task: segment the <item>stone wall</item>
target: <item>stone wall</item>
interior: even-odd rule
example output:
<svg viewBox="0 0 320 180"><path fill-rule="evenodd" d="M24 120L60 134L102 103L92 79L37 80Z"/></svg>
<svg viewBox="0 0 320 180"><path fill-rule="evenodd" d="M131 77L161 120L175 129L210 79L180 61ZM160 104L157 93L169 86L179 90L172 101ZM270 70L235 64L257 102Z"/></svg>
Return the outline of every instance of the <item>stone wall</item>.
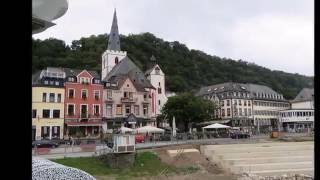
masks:
<svg viewBox="0 0 320 180"><path fill-rule="evenodd" d="M135 161L135 157L136 153L107 153L109 154L105 154L98 157L103 160L109 167L114 168L126 168L131 167L133 166Z"/></svg>

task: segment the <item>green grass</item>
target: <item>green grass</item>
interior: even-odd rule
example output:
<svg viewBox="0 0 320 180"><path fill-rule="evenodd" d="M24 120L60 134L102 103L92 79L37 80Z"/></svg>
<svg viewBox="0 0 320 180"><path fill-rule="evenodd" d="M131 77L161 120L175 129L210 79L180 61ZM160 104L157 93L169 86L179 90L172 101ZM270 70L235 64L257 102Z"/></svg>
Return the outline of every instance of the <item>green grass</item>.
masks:
<svg viewBox="0 0 320 180"><path fill-rule="evenodd" d="M155 153L151 152L143 152L137 154L135 162L133 167L124 169L113 169L109 167L96 157L87 157L71 158L57 159L53 161L64 165L77 168L87 172L95 177L104 176L114 177L118 180L132 179L130 177L154 176L162 174L173 174L181 172L183 173L187 171L192 171L193 172L197 170L190 166L191 169L181 168L177 168L173 166L168 165L162 162Z"/></svg>

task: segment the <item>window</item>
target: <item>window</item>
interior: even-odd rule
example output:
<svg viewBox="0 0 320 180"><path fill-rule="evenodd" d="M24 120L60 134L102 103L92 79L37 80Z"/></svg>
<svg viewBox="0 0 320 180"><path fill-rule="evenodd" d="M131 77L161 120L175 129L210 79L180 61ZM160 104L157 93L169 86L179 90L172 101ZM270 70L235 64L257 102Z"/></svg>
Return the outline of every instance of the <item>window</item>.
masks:
<svg viewBox="0 0 320 180"><path fill-rule="evenodd" d="M232 115L230 113L230 108L228 108L227 111L227 116L228 116Z"/></svg>
<svg viewBox="0 0 320 180"><path fill-rule="evenodd" d="M247 108L244 108L244 116L247 116Z"/></svg>
<svg viewBox="0 0 320 180"><path fill-rule="evenodd" d="M245 99L244 102L244 106L247 106L247 103Z"/></svg>
<svg viewBox="0 0 320 180"><path fill-rule="evenodd" d="M87 99L87 91L88 90L84 89L82 90L81 91L81 95L82 99Z"/></svg>
<svg viewBox="0 0 320 180"><path fill-rule="evenodd" d="M236 96L236 92L233 92L233 96Z"/></svg>
<svg viewBox="0 0 320 180"><path fill-rule="evenodd" d="M81 118L87 118L87 113L88 113L87 109L87 105L81 105Z"/></svg>
<svg viewBox="0 0 320 180"><path fill-rule="evenodd" d="M158 94L159 94L163 93L161 92L161 88L159 86L158 90Z"/></svg>
<svg viewBox="0 0 320 180"><path fill-rule="evenodd" d="M239 108L239 115L242 116L242 108Z"/></svg>
<svg viewBox="0 0 320 180"><path fill-rule="evenodd" d="M59 138L60 136L60 126L52 126L52 138Z"/></svg>
<svg viewBox="0 0 320 180"><path fill-rule="evenodd" d="M50 81L50 85L54 85L54 81Z"/></svg>
<svg viewBox="0 0 320 180"><path fill-rule="evenodd" d="M55 85L58 86L59 86L59 82L57 81L55 81Z"/></svg>
<svg viewBox="0 0 320 180"><path fill-rule="evenodd" d="M225 109L222 109L222 117L226 116L225 115Z"/></svg>
<svg viewBox="0 0 320 180"><path fill-rule="evenodd" d="M239 101L239 105L242 105L242 103L240 99Z"/></svg>
<svg viewBox="0 0 320 180"><path fill-rule="evenodd" d="M57 97L57 102L60 103L61 103L61 94L59 93Z"/></svg>
<svg viewBox="0 0 320 180"><path fill-rule="evenodd" d="M50 118L50 110L46 109L43 109L42 117L45 118Z"/></svg>
<svg viewBox="0 0 320 180"><path fill-rule="evenodd" d="M116 113L118 115L122 115L122 105L120 103L118 106L117 104Z"/></svg>
<svg viewBox="0 0 320 180"><path fill-rule="evenodd" d="M46 79L44 82L45 85L48 85L48 81Z"/></svg>
<svg viewBox="0 0 320 180"><path fill-rule="evenodd" d="M134 108L134 113L135 115L139 115L139 105L135 105Z"/></svg>
<svg viewBox="0 0 320 180"><path fill-rule="evenodd" d="M115 64L118 64L119 62L119 61L118 57L115 57Z"/></svg>
<svg viewBox="0 0 320 180"><path fill-rule="evenodd" d="M94 82L96 84L100 84L100 80L99 79L95 79Z"/></svg>
<svg viewBox="0 0 320 180"><path fill-rule="evenodd" d="M161 105L161 101L159 99L158 101L158 105L160 106Z"/></svg>
<svg viewBox="0 0 320 180"><path fill-rule="evenodd" d="M42 102L46 102L46 99L47 93L43 93L42 100Z"/></svg>
<svg viewBox="0 0 320 180"><path fill-rule="evenodd" d="M74 82L74 78L73 77L69 77L68 80L70 82Z"/></svg>
<svg viewBox="0 0 320 180"><path fill-rule="evenodd" d="M124 96L122 97L127 98L128 98L128 92L124 92Z"/></svg>
<svg viewBox="0 0 320 180"><path fill-rule="evenodd" d="M234 100L234 105L237 105L237 100Z"/></svg>
<svg viewBox="0 0 320 180"><path fill-rule="evenodd" d="M126 115L131 113L131 105L125 105L125 111Z"/></svg>
<svg viewBox="0 0 320 180"><path fill-rule="evenodd" d="M94 92L94 96L95 100L99 100L100 98L100 91L95 90Z"/></svg>
<svg viewBox="0 0 320 180"><path fill-rule="evenodd" d="M160 69L161 68L157 67L155 69L155 74L158 75L160 74Z"/></svg>
<svg viewBox="0 0 320 180"><path fill-rule="evenodd" d="M100 113L100 105L94 105L94 115L99 115Z"/></svg>
<svg viewBox="0 0 320 180"><path fill-rule="evenodd" d="M249 107L248 112L248 116L251 116L251 109Z"/></svg>
<svg viewBox="0 0 320 180"><path fill-rule="evenodd" d="M148 115L148 106L147 105L143 105L143 115L146 116Z"/></svg>
<svg viewBox="0 0 320 180"><path fill-rule="evenodd" d="M224 107L224 100L221 101L221 106Z"/></svg>
<svg viewBox="0 0 320 180"><path fill-rule="evenodd" d="M53 118L60 118L60 110L53 110Z"/></svg>
<svg viewBox="0 0 320 180"><path fill-rule="evenodd" d="M112 90L107 90L107 99L112 99Z"/></svg>
<svg viewBox="0 0 320 180"><path fill-rule="evenodd" d="M75 109L74 105L72 104L68 104L67 111L69 116L70 115L74 115Z"/></svg>
<svg viewBox="0 0 320 180"><path fill-rule="evenodd" d="M42 139L46 139L49 138L49 134L50 128L49 126L42 126L41 129L41 137Z"/></svg>
<svg viewBox="0 0 320 180"><path fill-rule="evenodd" d="M230 106L230 100L227 100L227 106Z"/></svg>
<svg viewBox="0 0 320 180"><path fill-rule="evenodd" d="M36 118L37 114L37 110L35 109L33 109L32 112L32 118Z"/></svg>
<svg viewBox="0 0 320 180"><path fill-rule="evenodd" d="M112 105L111 104L107 104L106 106L106 110L107 116L112 116Z"/></svg>
<svg viewBox="0 0 320 180"><path fill-rule="evenodd" d="M146 101L147 97L147 94L144 94L143 99L144 97L144 101Z"/></svg>
<svg viewBox="0 0 320 180"><path fill-rule="evenodd" d="M249 100L248 102L248 106L251 106L251 104Z"/></svg>
<svg viewBox="0 0 320 180"><path fill-rule="evenodd" d="M68 97L70 98L74 98L75 94L75 90L73 89L68 89Z"/></svg>

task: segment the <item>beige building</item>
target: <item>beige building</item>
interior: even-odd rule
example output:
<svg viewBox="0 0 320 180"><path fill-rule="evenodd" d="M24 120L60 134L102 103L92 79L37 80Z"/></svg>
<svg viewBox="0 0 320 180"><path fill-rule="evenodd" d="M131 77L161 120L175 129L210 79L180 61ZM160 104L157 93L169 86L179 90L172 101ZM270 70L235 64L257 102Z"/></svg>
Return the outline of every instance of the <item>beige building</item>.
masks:
<svg viewBox="0 0 320 180"><path fill-rule="evenodd" d="M64 115L64 103L65 91L63 86L64 84L63 82L65 74L54 68L47 68L47 70L43 70L38 72L33 75L32 94L32 138L37 140L44 139L63 139Z"/></svg>
<svg viewBox="0 0 320 180"><path fill-rule="evenodd" d="M103 108L103 114L105 125L103 126L104 130L111 129L115 126L123 125L130 128L134 128L142 126L149 125L155 126L155 108L151 105L155 100L151 93L155 89L146 78L139 68L126 56L123 60L118 63L103 81L105 82L104 86L103 101L104 99Z"/></svg>

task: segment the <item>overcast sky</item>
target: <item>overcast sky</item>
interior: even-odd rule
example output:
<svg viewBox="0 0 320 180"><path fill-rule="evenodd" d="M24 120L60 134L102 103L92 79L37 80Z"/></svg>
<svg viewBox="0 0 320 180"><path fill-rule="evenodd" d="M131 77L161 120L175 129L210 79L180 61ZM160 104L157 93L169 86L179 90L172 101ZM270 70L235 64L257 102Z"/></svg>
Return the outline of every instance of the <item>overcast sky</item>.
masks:
<svg viewBox="0 0 320 180"><path fill-rule="evenodd" d="M68 44L75 40L92 35L97 35L110 32L113 11L116 7L120 34L126 35L149 32L167 41L178 41L185 44L188 48L201 50L211 55L235 59L240 59L260 65L271 69L313 76L314 72L314 5L313 0L69 0L69 8L65 15L54 21L56 25L39 34L33 35L34 38L45 39L51 37L62 39Z"/></svg>

